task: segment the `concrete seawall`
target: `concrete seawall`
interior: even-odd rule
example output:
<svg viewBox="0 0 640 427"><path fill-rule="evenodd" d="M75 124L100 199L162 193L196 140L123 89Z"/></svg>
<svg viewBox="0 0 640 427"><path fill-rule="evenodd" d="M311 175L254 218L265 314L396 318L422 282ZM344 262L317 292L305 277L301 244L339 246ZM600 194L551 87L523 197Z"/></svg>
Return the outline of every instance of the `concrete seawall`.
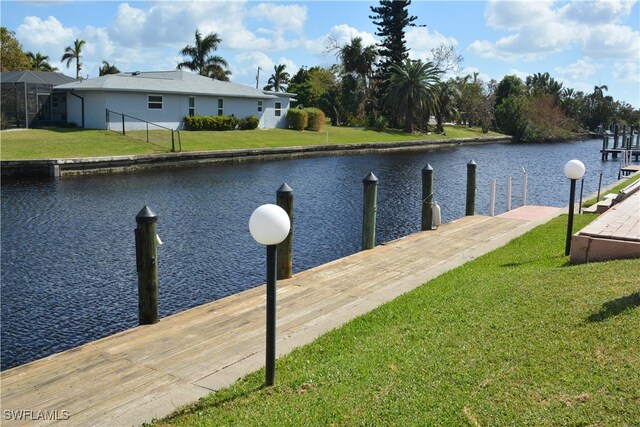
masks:
<svg viewBox="0 0 640 427"><path fill-rule="evenodd" d="M0 162L1 175L5 177L58 177L69 175L128 171L161 167L177 167L210 163L237 163L249 161L277 160L281 159L375 153L380 152L426 150L449 147L463 144L467 145L511 142L511 137L488 137L484 138L466 138L443 140L406 141L382 143L368 143L261 148L196 152L166 153L158 154L59 159L41 160L17 160Z"/></svg>

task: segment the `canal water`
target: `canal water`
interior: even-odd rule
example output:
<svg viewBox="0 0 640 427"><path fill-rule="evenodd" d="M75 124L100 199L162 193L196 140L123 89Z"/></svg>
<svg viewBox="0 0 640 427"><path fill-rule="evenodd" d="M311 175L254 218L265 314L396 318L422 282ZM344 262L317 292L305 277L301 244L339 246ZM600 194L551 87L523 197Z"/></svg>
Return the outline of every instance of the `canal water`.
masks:
<svg viewBox="0 0 640 427"><path fill-rule="evenodd" d="M477 214L489 213L490 179L497 178L496 214L506 211L506 176L513 176L513 207L521 206L523 167L528 173L528 205L567 206L570 185L563 175L563 165L572 158L582 159L586 166L584 195L596 192L601 171L604 185L617 180L619 161L600 162L600 140L580 142L530 145L502 144L451 147L443 149L219 165L211 165L41 180L3 181L1 200L1 366L4 370L137 325L137 283L134 239L135 215L146 204L158 215L158 231L164 245L159 248L159 313L163 317L264 283L264 249L253 241L248 231L248 219L255 208L264 203L274 203L276 189L285 181L293 188L295 200L294 241L294 272L298 272L359 251L362 216L362 180L371 170L379 177L377 243L383 243L420 230L421 169L428 163L434 168L435 196L442 209L443 222L464 216L466 165L472 158L478 165Z"/></svg>

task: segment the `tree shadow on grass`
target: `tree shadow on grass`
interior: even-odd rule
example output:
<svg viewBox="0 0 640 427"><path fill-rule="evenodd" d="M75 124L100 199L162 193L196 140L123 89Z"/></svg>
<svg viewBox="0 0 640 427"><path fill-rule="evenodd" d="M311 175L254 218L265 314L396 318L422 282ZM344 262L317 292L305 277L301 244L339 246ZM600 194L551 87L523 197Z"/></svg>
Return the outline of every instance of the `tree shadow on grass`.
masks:
<svg viewBox="0 0 640 427"><path fill-rule="evenodd" d="M615 316L627 310L636 308L640 306L640 292L636 292L629 295L609 301L603 304L600 311L591 315L587 318L588 322L599 322Z"/></svg>

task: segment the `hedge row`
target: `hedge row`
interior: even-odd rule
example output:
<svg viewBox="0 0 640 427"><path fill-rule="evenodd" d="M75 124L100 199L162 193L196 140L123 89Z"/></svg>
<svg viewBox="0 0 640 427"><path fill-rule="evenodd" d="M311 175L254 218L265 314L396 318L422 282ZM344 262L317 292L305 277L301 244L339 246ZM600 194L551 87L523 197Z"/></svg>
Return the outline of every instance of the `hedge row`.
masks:
<svg viewBox="0 0 640 427"><path fill-rule="evenodd" d="M250 130L258 128L259 119L255 116L251 116L243 119L239 119L233 116L186 116L184 119L184 126L186 130L195 131L222 131L238 129L241 130Z"/></svg>
<svg viewBox="0 0 640 427"><path fill-rule="evenodd" d="M326 118L324 112L317 108L306 108L304 109L289 109L288 112L287 117L289 128L300 131L304 130L317 131L321 131L324 127Z"/></svg>

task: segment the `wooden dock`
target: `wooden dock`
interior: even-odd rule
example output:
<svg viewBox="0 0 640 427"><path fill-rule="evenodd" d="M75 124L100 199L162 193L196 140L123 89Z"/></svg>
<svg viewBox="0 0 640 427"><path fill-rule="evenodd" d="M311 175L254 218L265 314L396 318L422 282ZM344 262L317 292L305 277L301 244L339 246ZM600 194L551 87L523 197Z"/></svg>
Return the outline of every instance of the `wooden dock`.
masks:
<svg viewBox="0 0 640 427"><path fill-rule="evenodd" d="M259 287L161 319L157 324L137 327L85 345L2 372L0 378L3 426L24 425L122 426L135 425L168 415L178 406L194 401L210 392L229 385L246 374L263 367L265 356L265 286ZM437 230L421 232L335 261L295 275L292 279L279 281L277 292L277 352L282 355L355 317L365 313L447 271L503 245L512 239L559 214L563 209L527 206L497 217L471 216L440 226Z"/></svg>

